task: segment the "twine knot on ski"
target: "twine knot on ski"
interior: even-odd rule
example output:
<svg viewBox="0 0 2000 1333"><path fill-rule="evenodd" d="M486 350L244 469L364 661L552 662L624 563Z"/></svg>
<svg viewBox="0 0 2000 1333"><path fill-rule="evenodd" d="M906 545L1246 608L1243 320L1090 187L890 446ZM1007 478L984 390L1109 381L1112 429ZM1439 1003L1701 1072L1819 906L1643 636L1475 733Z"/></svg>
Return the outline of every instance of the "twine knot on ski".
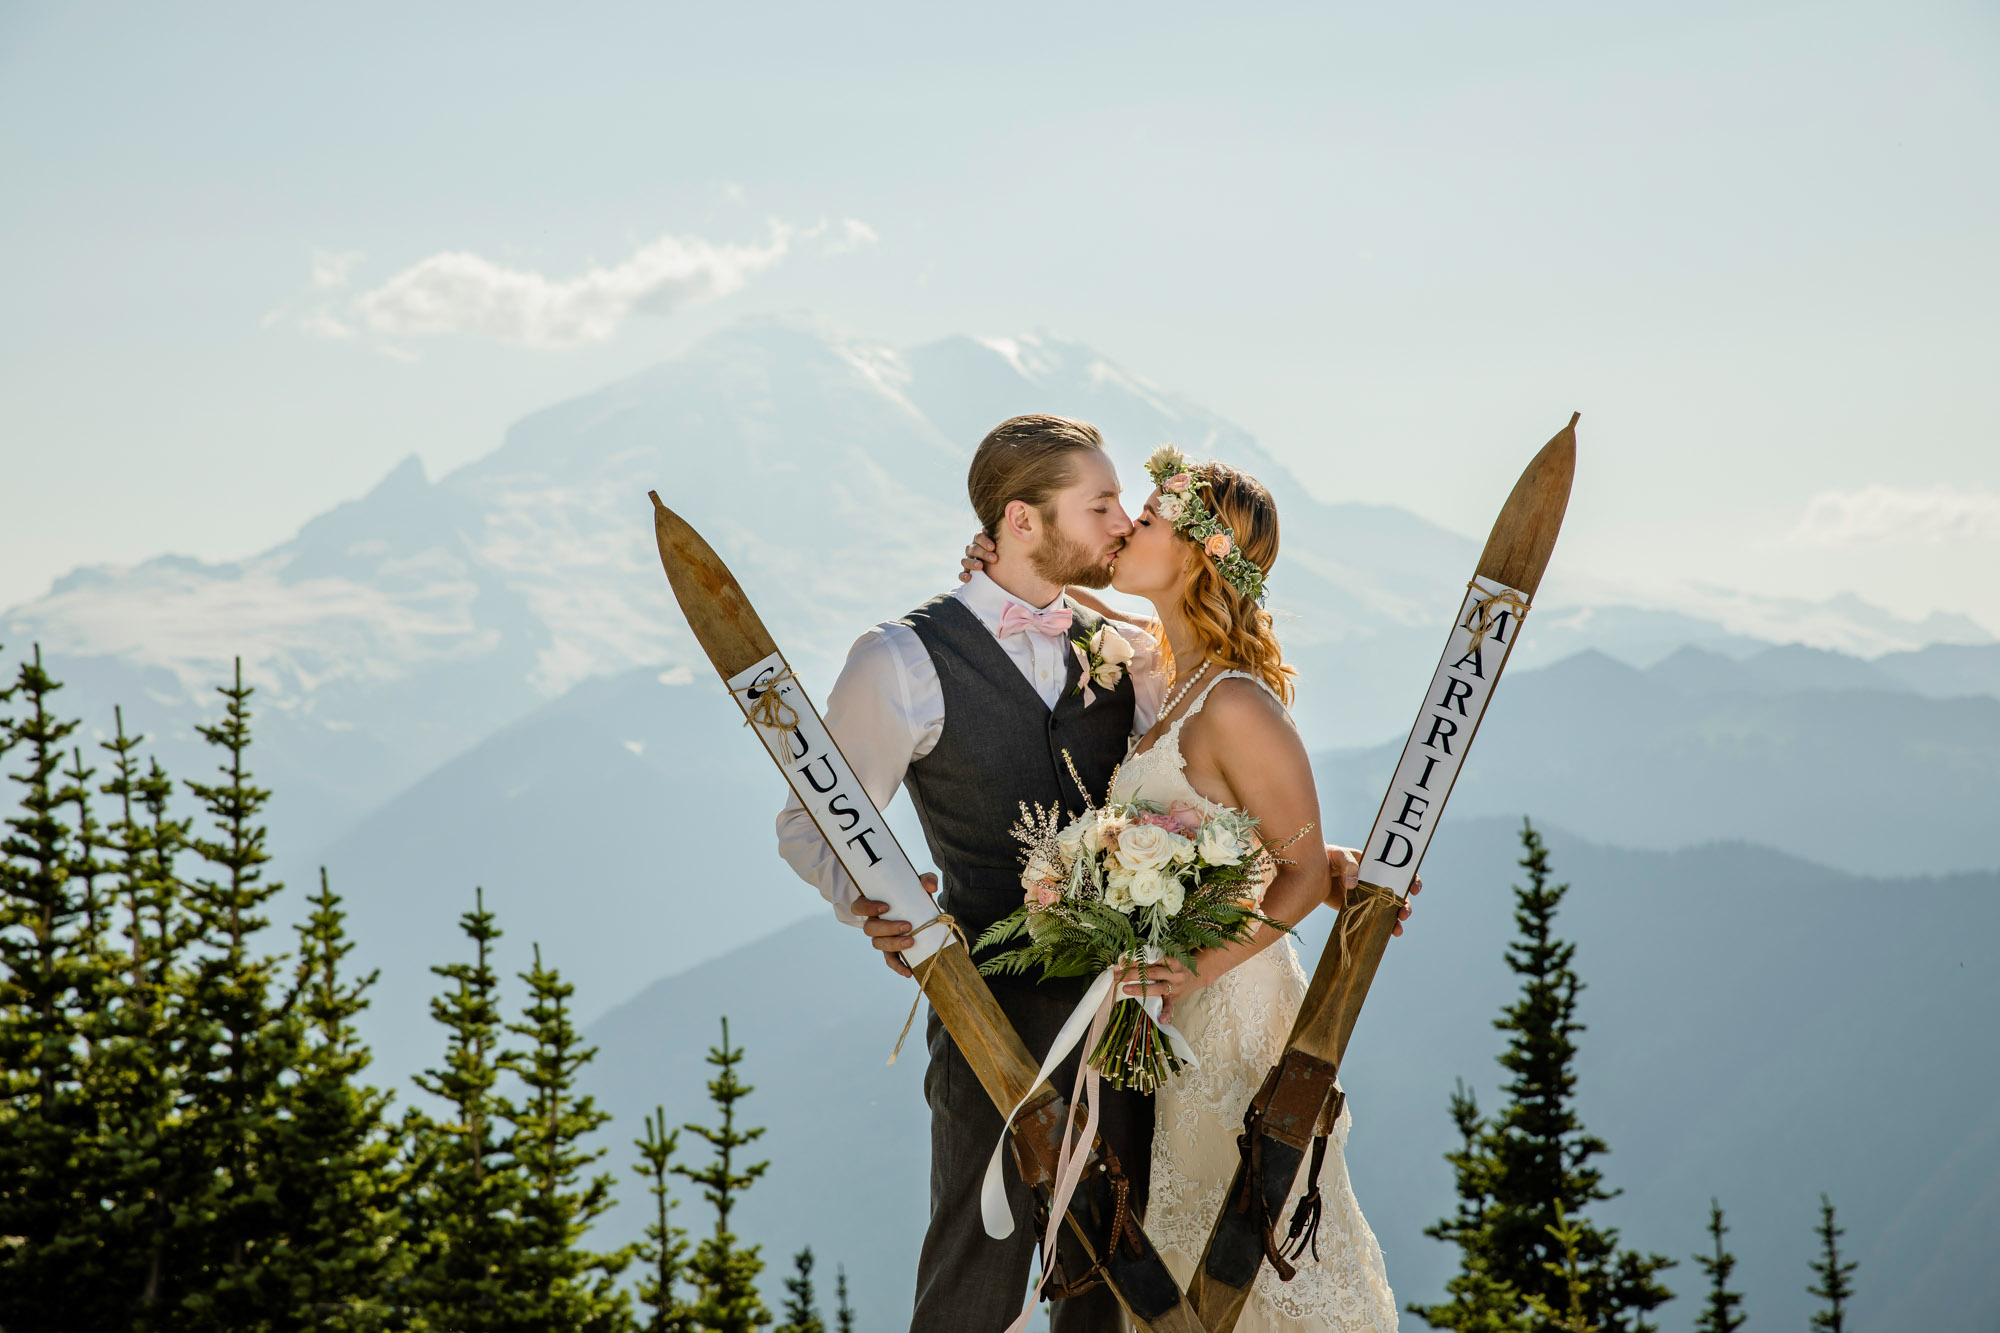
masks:
<svg viewBox="0 0 2000 1333"><path fill-rule="evenodd" d="M1056 1333L1142 1329L1194 1333L1393 1330L1398 1307L1341 1158L1353 1120L1337 1075L1361 1002L1421 883L1417 868L1555 543L1574 467L1574 420L1534 458L1495 523L1375 825L1357 848L1301 841L1321 825L1312 772L1289 712L1296 685L1265 603L1278 559L1278 506L1260 481L1230 464L1163 447L1148 462L1152 490L1131 513L1101 433L1084 421L1035 414L1003 421L978 444L965 480L977 529L955 588L861 634L819 712L733 576L689 524L652 496L661 560L695 635L790 789L778 821L779 855L930 1002L925 1093L931 1117L929 1220L915 1279L912 1330L1019 1330L1033 1267ZM910 798L935 874L920 874L880 813L899 790ZM1334 938L1309 979L1293 943L1297 925L1320 906L1339 911ZM1151 614L1121 610L1097 595L1106 586Z"/></svg>

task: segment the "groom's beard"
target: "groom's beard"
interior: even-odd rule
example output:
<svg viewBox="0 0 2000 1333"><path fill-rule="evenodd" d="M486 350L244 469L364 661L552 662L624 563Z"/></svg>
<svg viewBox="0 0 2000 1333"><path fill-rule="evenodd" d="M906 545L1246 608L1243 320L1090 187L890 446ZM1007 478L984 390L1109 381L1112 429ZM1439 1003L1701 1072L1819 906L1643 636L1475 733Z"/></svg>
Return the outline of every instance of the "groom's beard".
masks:
<svg viewBox="0 0 2000 1333"><path fill-rule="evenodd" d="M1051 526L1047 540L1030 555L1030 562L1037 575L1053 583L1065 586L1077 586L1094 589L1107 587L1111 581L1111 571L1106 560L1093 560L1091 551L1081 543L1076 542Z"/></svg>

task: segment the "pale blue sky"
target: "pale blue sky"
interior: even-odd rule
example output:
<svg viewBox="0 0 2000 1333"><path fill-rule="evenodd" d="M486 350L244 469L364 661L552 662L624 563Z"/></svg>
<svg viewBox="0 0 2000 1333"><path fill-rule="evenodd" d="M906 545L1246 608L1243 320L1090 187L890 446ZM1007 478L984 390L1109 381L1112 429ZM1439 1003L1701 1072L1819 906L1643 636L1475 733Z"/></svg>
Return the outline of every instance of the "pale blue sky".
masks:
<svg viewBox="0 0 2000 1333"><path fill-rule="evenodd" d="M719 324L762 311L812 309L891 342L1052 328L1250 427L1326 496L1400 503L1467 533L1482 532L1521 459L1578 407L1586 447L1564 551L1568 572L1636 585L1685 578L1818 598L1848 587L1906 614L1948 608L2000 623L2000 13L1990 3L1535 5L1015 6L38 5L0 7L0 488L0 607L34 595L70 566L180 552L221 559L272 544L414 451L436 474L489 450L515 417L663 358ZM427 333L410 302L356 303L429 257L479 255L474 287L611 270L609 298L581 346L523 346L481 332ZM695 273L741 277L741 288L661 313L622 313L668 235L723 248ZM773 221L791 228L782 257L768 255Z"/></svg>

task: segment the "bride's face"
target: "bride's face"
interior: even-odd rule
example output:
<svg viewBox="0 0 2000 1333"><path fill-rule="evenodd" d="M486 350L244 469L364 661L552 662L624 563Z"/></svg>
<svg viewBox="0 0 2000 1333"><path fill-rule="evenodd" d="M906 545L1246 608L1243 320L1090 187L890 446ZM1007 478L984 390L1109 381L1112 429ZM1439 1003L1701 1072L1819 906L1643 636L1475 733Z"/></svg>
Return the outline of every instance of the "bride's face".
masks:
<svg viewBox="0 0 2000 1333"><path fill-rule="evenodd" d="M1156 488L1149 496L1112 569L1112 588L1121 593L1146 598L1158 606L1173 604L1187 575L1187 558L1194 548L1158 515L1157 504L1160 493Z"/></svg>

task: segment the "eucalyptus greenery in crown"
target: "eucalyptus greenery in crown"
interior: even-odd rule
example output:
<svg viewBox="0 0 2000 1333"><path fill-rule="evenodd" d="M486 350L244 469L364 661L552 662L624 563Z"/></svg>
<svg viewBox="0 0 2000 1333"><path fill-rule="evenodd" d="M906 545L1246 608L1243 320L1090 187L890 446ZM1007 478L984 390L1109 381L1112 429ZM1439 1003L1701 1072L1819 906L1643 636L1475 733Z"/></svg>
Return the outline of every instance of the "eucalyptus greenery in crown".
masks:
<svg viewBox="0 0 2000 1333"><path fill-rule="evenodd" d="M1178 532L1198 545L1214 561L1223 580L1242 595L1262 604L1265 596L1265 572L1236 546L1233 530L1214 513L1202 492L1211 486L1195 465L1173 445L1163 444L1148 458L1145 469L1161 492L1156 511Z"/></svg>

